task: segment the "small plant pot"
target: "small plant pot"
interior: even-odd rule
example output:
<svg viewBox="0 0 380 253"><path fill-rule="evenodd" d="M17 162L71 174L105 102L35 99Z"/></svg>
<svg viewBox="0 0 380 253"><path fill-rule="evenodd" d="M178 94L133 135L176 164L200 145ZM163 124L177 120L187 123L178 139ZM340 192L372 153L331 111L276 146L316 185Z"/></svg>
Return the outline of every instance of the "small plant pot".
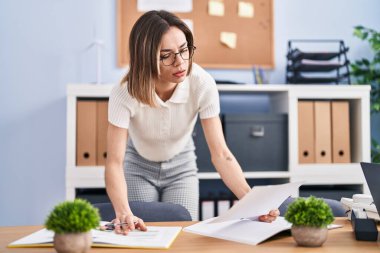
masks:
<svg viewBox="0 0 380 253"><path fill-rule="evenodd" d="M318 247L320 246L326 241L327 237L328 229L326 228L322 228L303 226L292 226L291 231L293 237L296 242L299 246L312 247Z"/></svg>
<svg viewBox="0 0 380 253"><path fill-rule="evenodd" d="M92 239L91 232L88 232L84 233L75 233L59 234L55 234L54 237L54 246L55 250L59 253L84 253L88 252L91 247L92 241Z"/></svg>

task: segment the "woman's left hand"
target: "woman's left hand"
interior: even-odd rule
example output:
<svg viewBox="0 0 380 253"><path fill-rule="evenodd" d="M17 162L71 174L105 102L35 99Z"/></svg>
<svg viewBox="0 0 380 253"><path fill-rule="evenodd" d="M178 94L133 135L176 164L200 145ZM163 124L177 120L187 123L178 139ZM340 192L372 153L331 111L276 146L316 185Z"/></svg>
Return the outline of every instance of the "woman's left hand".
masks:
<svg viewBox="0 0 380 253"><path fill-rule="evenodd" d="M267 222L270 223L275 220L276 220L276 218L280 215L280 211L277 209L273 210L271 210L268 214L259 216L259 221L263 222Z"/></svg>

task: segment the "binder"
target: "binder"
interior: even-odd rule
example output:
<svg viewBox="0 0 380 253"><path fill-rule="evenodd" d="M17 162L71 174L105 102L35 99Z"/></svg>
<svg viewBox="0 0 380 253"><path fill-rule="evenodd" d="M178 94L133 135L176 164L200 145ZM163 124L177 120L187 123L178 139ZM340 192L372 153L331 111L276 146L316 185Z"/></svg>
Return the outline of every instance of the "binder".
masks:
<svg viewBox="0 0 380 253"><path fill-rule="evenodd" d="M76 150L77 166L91 166L96 165L96 105L96 101L77 101L77 137Z"/></svg>
<svg viewBox="0 0 380 253"><path fill-rule="evenodd" d="M96 144L97 150L97 165L100 166L104 166L106 162L107 152L107 140L108 118L108 101L97 101L97 121L96 138L97 146Z"/></svg>
<svg viewBox="0 0 380 253"><path fill-rule="evenodd" d="M307 163L315 163L315 154L314 131L314 101L299 101L298 104L298 146L299 144L298 150L299 164Z"/></svg>
<svg viewBox="0 0 380 253"><path fill-rule="evenodd" d="M315 101L314 104L315 133L315 159L316 163L332 163L331 148L331 103L328 101Z"/></svg>
<svg viewBox="0 0 380 253"><path fill-rule="evenodd" d="M333 101L331 106L332 114L332 153L333 163L351 163L350 142L350 130L349 107L349 101Z"/></svg>
<svg viewBox="0 0 380 253"><path fill-rule="evenodd" d="M212 200L206 200L201 202L201 207L202 211L201 220L206 220L210 218L214 217L214 201Z"/></svg>

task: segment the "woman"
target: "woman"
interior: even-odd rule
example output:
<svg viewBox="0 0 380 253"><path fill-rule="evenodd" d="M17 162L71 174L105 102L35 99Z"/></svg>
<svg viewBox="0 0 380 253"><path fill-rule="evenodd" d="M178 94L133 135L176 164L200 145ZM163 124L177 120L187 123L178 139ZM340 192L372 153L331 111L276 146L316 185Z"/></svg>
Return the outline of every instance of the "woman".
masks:
<svg viewBox="0 0 380 253"><path fill-rule="evenodd" d="M197 174L196 158L191 134L199 114L204 133L210 150L212 163L229 189L240 199L250 190L238 163L226 145L219 117L220 108L217 87L212 77L199 66L191 61L195 48L191 31L177 16L165 11L150 11L141 16L134 25L129 38L130 68L120 85L112 89L109 104L108 153L105 175L107 192L114 206L116 217L114 223L123 224L116 227L116 232L127 234L129 230L136 228L146 230L144 222L132 214L127 201L160 201L180 204L188 209L193 220L197 220L199 194ZM272 222L279 214L278 209L260 217L261 221Z"/></svg>

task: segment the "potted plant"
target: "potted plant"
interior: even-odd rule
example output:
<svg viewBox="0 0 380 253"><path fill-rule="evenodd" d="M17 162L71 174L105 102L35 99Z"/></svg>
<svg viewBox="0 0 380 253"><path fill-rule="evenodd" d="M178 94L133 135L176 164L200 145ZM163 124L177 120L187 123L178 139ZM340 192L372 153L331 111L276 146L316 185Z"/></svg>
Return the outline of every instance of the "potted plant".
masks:
<svg viewBox="0 0 380 253"><path fill-rule="evenodd" d="M333 222L334 218L333 214L331 209L325 201L312 196L306 199L304 198L299 198L290 204L285 215L285 219L292 224L291 232L294 239L299 246L316 247L320 246L326 241L328 232L327 225Z"/></svg>
<svg viewBox="0 0 380 253"><path fill-rule="evenodd" d="M371 84L371 110L372 116L379 116L380 110L380 32L373 29L368 28L361 26L355 26L354 29L354 36L364 41L368 42L372 50L373 54L373 58L371 59L364 58L357 60L352 64L351 63L352 75L358 84ZM372 142L372 148L371 153L373 163L380 163L380 144L373 137Z"/></svg>
<svg viewBox="0 0 380 253"><path fill-rule="evenodd" d="M90 249L92 241L90 230L99 226L100 217L98 210L85 200L80 199L76 199L73 201L66 201L56 205L47 218L45 224L46 228L55 232L54 239L54 247L58 253L81 253L86 252Z"/></svg>

